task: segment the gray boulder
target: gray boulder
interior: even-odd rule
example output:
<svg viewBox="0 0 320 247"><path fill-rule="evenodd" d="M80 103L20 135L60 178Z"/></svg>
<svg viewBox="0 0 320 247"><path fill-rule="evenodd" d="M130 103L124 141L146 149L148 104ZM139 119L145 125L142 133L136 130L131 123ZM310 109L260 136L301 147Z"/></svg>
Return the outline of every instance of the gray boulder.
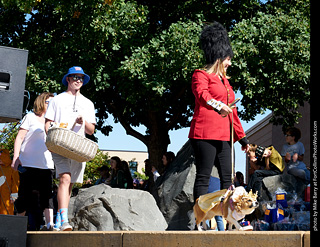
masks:
<svg viewBox="0 0 320 247"><path fill-rule="evenodd" d="M112 188L104 184L100 184L86 189L81 189L76 197L72 197L69 204L69 220L75 230L96 231L126 230L130 231L139 230L162 231L167 228L167 224L154 199L150 193L141 190L125 189L120 189Z"/></svg>
<svg viewBox="0 0 320 247"><path fill-rule="evenodd" d="M189 141L181 148L173 162L167 170L163 177L156 181L158 195L157 202L158 200L158 205L168 224L167 230L189 230L190 222L189 211L191 211L194 203L193 196L193 190L196 172L194 163L195 161L192 147Z"/></svg>
<svg viewBox="0 0 320 247"><path fill-rule="evenodd" d="M269 198L269 196L275 197L277 189L279 188L286 191L287 193L287 201L291 199L295 193L299 198L304 199L304 191L307 186L300 180L297 179L293 176L284 172L283 174L274 176L267 177L263 179L263 188L261 192L262 196L262 200L267 201L268 201L275 198Z"/></svg>

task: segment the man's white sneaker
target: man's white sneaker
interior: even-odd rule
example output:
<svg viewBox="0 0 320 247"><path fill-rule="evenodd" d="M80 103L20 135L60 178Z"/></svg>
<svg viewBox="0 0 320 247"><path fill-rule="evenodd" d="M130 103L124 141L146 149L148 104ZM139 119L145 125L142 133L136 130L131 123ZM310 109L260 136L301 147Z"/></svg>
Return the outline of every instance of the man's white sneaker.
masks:
<svg viewBox="0 0 320 247"><path fill-rule="evenodd" d="M72 226L67 222L66 222L62 224L60 228L60 231L72 231Z"/></svg>

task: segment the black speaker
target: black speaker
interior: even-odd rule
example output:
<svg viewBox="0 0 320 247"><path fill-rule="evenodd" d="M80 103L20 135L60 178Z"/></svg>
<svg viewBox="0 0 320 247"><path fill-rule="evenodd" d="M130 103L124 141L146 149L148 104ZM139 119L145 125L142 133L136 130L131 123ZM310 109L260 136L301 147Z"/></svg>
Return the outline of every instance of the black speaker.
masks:
<svg viewBox="0 0 320 247"><path fill-rule="evenodd" d="M17 247L26 246L27 233L27 229L28 217L26 216L3 215L0 215L0 246L7 247Z"/></svg>
<svg viewBox="0 0 320 247"><path fill-rule="evenodd" d="M23 105L27 63L28 55L28 51L20 49L8 47L0 46L0 123L9 122L16 122L22 118Z"/></svg>

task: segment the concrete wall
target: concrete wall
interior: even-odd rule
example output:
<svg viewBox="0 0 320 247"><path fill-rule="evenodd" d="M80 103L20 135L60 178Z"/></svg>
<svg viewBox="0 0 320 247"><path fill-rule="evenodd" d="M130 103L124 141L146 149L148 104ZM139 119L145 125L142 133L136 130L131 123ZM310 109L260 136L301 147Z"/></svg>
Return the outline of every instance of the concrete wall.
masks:
<svg viewBox="0 0 320 247"><path fill-rule="evenodd" d="M118 156L120 159L128 162L133 160L137 162L138 164L137 171L140 173L142 173L142 168L146 167L145 166L144 161L145 160L148 158L148 152L138 151L126 151L108 150L101 150L104 154L107 153L110 158L114 156Z"/></svg>
<svg viewBox="0 0 320 247"><path fill-rule="evenodd" d="M219 232L213 231L213 232L183 231L165 231L161 232L141 231L133 231L123 232L113 231L111 232L27 232L27 247L78 247L99 246L108 247L110 246L117 247L174 247L178 246L185 247L223 247L230 246L253 247L283 247L287 246L294 247L310 247L310 232L300 231L259 231L243 232L235 231Z"/></svg>

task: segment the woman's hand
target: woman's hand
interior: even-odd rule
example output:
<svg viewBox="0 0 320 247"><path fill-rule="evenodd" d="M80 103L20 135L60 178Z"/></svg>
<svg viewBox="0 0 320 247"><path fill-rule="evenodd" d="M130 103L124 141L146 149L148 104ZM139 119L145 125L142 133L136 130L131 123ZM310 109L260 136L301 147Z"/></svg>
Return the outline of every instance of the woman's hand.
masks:
<svg viewBox="0 0 320 247"><path fill-rule="evenodd" d="M246 145L241 147L241 150L245 152L246 153L248 153L250 148L250 145L248 144Z"/></svg>
<svg viewBox="0 0 320 247"><path fill-rule="evenodd" d="M232 113L232 109L226 105L225 105L221 108L220 113L222 117L226 117L228 114Z"/></svg>
<svg viewBox="0 0 320 247"><path fill-rule="evenodd" d="M12 169L16 170L17 171L18 170L18 166L21 165L21 161L20 161L19 157L14 157L11 165Z"/></svg>

